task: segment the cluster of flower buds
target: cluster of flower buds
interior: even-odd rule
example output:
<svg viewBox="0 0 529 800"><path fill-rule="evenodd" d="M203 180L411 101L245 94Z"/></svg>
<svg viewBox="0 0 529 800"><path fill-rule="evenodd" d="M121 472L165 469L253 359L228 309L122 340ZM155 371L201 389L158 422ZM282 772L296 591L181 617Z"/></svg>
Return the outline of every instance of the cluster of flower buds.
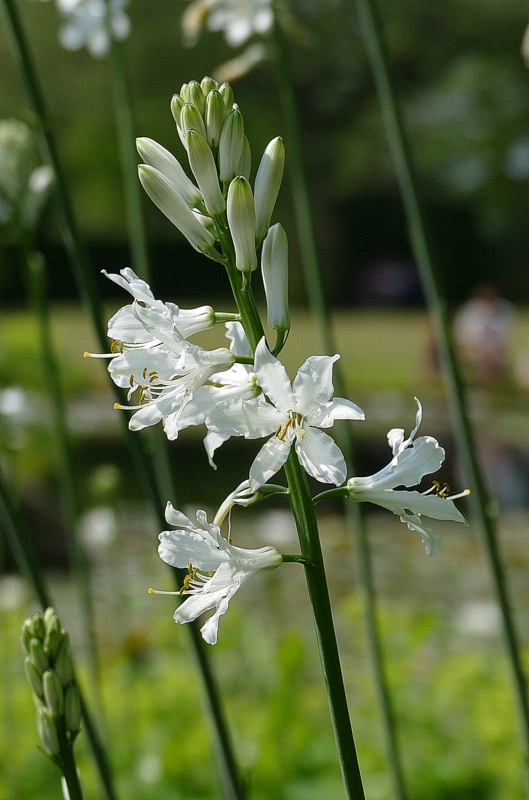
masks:
<svg viewBox="0 0 529 800"><path fill-rule="evenodd" d="M79 691L75 683L72 663L69 650L69 635L62 627L54 608L47 608L43 614L37 613L23 622L21 639L23 648L26 654L24 665L27 678L33 690L33 696L37 711L37 725L40 738L45 752L56 760L61 754L61 740L66 744L72 744L80 730L81 724L81 701Z"/></svg>
<svg viewBox="0 0 529 800"><path fill-rule="evenodd" d="M268 307L268 322L274 330L288 330L290 324L287 293L288 285L288 246L285 232L279 224L269 226L281 184L285 158L283 141L279 136L268 144L258 167L253 190L250 183L251 153L240 108L234 101L232 88L227 82L221 85L209 76L200 82L192 81L182 86L179 94L175 94L171 103L171 110L196 183L190 179L176 158L161 145L149 138L139 138L136 143L143 162L139 167L140 180L148 195L173 224L183 233L195 249L215 260L225 262L227 251L233 251L237 269L247 277L258 267L257 249L262 244L261 263Z"/></svg>

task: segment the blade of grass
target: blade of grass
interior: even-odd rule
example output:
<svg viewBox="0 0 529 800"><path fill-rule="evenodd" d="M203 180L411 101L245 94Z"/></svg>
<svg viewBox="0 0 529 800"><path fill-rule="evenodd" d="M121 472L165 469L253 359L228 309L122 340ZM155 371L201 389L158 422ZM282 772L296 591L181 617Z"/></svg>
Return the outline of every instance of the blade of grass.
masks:
<svg viewBox="0 0 529 800"><path fill-rule="evenodd" d="M419 270L432 320L459 453L471 491L470 500L472 515L483 534L483 543L497 600L501 613L506 648L511 666L519 718L524 740L525 762L529 770L529 713L526 680L522 665L518 640L509 599L506 576L499 550L492 502L484 482L477 459L473 433L466 406L465 389L453 343L446 306L441 287L439 267L434 258L425 216L421 203L412 151L404 123L398 96L395 86L383 26L375 0L356 0L369 59L375 81L408 224L410 241ZM529 771L526 780L529 794Z"/></svg>
<svg viewBox="0 0 529 800"><path fill-rule="evenodd" d="M322 272L320 267L306 172L302 135L287 45L280 25L276 22L273 40L277 66L277 77L286 131L289 171L298 237L310 308L317 325L324 352L331 356L337 352L333 330L332 318L326 301ZM405 800L406 796L394 715L385 670L382 647L378 630L376 611L376 597L371 556L363 512L360 506L344 501L344 513L348 531L357 541L364 624L385 742L395 797L399 800ZM344 455L348 468L348 475L354 475L354 448L349 426L336 426L336 439ZM343 396L347 394L340 362L336 362L333 374L336 393Z"/></svg>

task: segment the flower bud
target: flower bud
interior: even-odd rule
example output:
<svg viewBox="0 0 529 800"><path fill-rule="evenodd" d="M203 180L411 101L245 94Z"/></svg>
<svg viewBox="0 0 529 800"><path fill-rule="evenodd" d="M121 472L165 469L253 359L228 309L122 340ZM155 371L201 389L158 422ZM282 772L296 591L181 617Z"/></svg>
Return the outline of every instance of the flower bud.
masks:
<svg viewBox="0 0 529 800"><path fill-rule="evenodd" d="M48 670L44 672L42 679L44 696L48 708L54 715L59 716L64 713L64 695L61 682L55 670Z"/></svg>
<svg viewBox="0 0 529 800"><path fill-rule="evenodd" d="M135 140L138 152L145 163L155 168L165 176L173 185L190 207L195 207L201 203L202 199L202 195L200 191L187 176L177 159L167 150L162 146L153 140L147 137L141 137Z"/></svg>
<svg viewBox="0 0 529 800"><path fill-rule="evenodd" d="M45 626L44 621L40 613L36 613L31 617L29 626L32 636L33 637L44 641L46 630Z"/></svg>
<svg viewBox="0 0 529 800"><path fill-rule="evenodd" d="M204 137L197 131L191 128L186 135L187 147L190 165L202 193L207 211L212 216L220 214L225 210L226 204L220 188L217 170L212 152Z"/></svg>
<svg viewBox="0 0 529 800"><path fill-rule="evenodd" d="M64 712L66 728L72 733L76 733L80 730L81 724L81 703L79 690L75 684L71 684L65 691L65 710Z"/></svg>
<svg viewBox="0 0 529 800"><path fill-rule="evenodd" d="M73 668L71 658L69 652L69 642L68 638L65 638L60 646L55 659L54 668L58 676L63 687L66 687L73 679Z"/></svg>
<svg viewBox="0 0 529 800"><path fill-rule="evenodd" d="M268 234L264 240L261 257L261 266L267 304L267 319L269 327L274 330L288 330L290 326L290 321L288 297L288 242L286 234L282 226L278 222L268 230Z"/></svg>
<svg viewBox="0 0 529 800"><path fill-rule="evenodd" d="M206 139L207 137L205 124L202 116L195 105L190 103L185 103L181 110L179 127L182 135L184 138L182 140L185 146L185 136L188 130L195 129Z"/></svg>
<svg viewBox="0 0 529 800"><path fill-rule="evenodd" d="M168 218L186 237L194 248L200 252L212 248L215 240L212 234L203 227L197 220L187 204L179 193L163 174L156 169L147 165L139 165L139 174L140 180L145 190L151 199Z"/></svg>
<svg viewBox="0 0 529 800"><path fill-rule="evenodd" d="M271 217L281 185L285 160L284 144L280 137L276 137L267 146L260 162L255 181L256 236L258 242L264 237L268 229Z"/></svg>
<svg viewBox="0 0 529 800"><path fill-rule="evenodd" d="M218 149L220 137L223 124L226 117L226 111L223 99L218 91L213 90L208 95L206 99L205 114L205 118L208 144L214 149Z"/></svg>
<svg viewBox="0 0 529 800"><path fill-rule="evenodd" d="M29 656L27 656L24 661L24 667L26 676L35 694L39 698L43 700L44 696L42 680L40 675Z"/></svg>
<svg viewBox="0 0 529 800"><path fill-rule="evenodd" d="M251 151L249 142L247 137L244 135L241 157L237 170L237 175L243 176L249 180L251 171Z"/></svg>
<svg viewBox="0 0 529 800"><path fill-rule="evenodd" d="M207 97L211 91L218 91L219 86L218 82L209 76L205 76L202 80L200 84L205 97Z"/></svg>
<svg viewBox="0 0 529 800"><path fill-rule="evenodd" d="M48 709L40 706L37 710L37 727L40 738L45 751L51 756L56 756L60 754L60 748L56 725L52 715Z"/></svg>
<svg viewBox="0 0 529 800"><path fill-rule="evenodd" d="M21 643L23 648L27 653L29 650L29 646L30 642L33 637L31 619L27 618L24 622L22 626L21 633Z"/></svg>
<svg viewBox="0 0 529 800"><path fill-rule="evenodd" d="M234 96L233 91L229 83L225 82L219 88L219 92L223 98L226 110L227 113L231 111L234 101Z"/></svg>
<svg viewBox="0 0 529 800"><path fill-rule="evenodd" d="M188 85L189 84L185 83L181 86L179 94L186 103L187 101L187 93Z"/></svg>
<svg viewBox="0 0 529 800"><path fill-rule="evenodd" d="M244 124L242 115L238 107L235 105L228 115L222 128L219 144L219 171L221 181L226 182L231 181L236 174L239 163L241 158L244 138Z"/></svg>
<svg viewBox="0 0 529 800"><path fill-rule="evenodd" d="M49 667L49 660L45 652L43 644L40 640L32 637L29 647L29 654L31 661L41 676Z"/></svg>
<svg viewBox="0 0 529 800"><path fill-rule="evenodd" d="M174 94L172 98L171 103L171 112L177 126L180 127L180 117L182 108L185 102L182 96L178 94Z"/></svg>
<svg viewBox="0 0 529 800"><path fill-rule="evenodd" d="M194 104L201 115L204 113L205 103L205 97L200 84L196 80L192 80L187 87L186 98L188 102Z"/></svg>
<svg viewBox="0 0 529 800"><path fill-rule="evenodd" d="M59 620L56 615L53 617L49 616L49 622L44 639L44 649L50 659L54 658L62 639L63 632Z"/></svg>
<svg viewBox="0 0 529 800"><path fill-rule="evenodd" d="M227 213L229 226L235 249L237 268L244 272L256 270L257 260L255 248L255 211L252 191L248 180L243 177L235 177L229 186L227 202Z"/></svg>

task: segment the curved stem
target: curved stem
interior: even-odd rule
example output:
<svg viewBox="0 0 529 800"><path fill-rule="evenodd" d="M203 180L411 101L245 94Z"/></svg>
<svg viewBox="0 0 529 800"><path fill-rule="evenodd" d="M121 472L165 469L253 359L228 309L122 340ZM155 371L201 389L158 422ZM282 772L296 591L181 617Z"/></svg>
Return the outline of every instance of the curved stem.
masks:
<svg viewBox="0 0 529 800"><path fill-rule="evenodd" d="M375 0L357 0L367 50L376 84L398 181L407 218L410 240L426 296L433 325L459 453L471 491L470 500L472 515L480 527L496 597L501 613L505 643L510 661L518 710L524 741L527 792L529 797L529 709L526 678L522 665L518 640L509 599L506 576L499 550L492 503L479 467L472 428L466 406L465 389L453 343L446 306L440 283L440 270L433 257L426 221L420 199L412 151L403 121L397 93L394 85L383 27Z"/></svg>

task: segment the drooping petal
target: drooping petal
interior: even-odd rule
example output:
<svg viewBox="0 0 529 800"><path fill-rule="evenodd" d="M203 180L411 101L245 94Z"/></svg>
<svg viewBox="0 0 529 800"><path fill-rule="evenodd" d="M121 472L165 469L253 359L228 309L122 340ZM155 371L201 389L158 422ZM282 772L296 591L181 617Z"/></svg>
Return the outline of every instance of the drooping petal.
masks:
<svg viewBox="0 0 529 800"><path fill-rule="evenodd" d="M290 449L291 443L284 440L280 440L277 436L273 436L262 447L251 466L249 475L250 481L250 488L252 492L256 490L270 479L284 464L287 460Z"/></svg>
<svg viewBox="0 0 529 800"><path fill-rule="evenodd" d="M291 384L285 369L281 362L271 354L267 346L264 336L257 345L255 353L255 371L262 389L276 407L281 411L286 413L294 408L294 402Z"/></svg>
<svg viewBox="0 0 529 800"><path fill-rule="evenodd" d="M231 437L227 435L220 434L210 429L203 441L210 466L214 469L218 469L214 461L214 455L216 450Z"/></svg>
<svg viewBox="0 0 529 800"><path fill-rule="evenodd" d="M272 405L266 402L261 396L247 400L240 399L223 403L211 411L206 420L207 427L222 435L235 436L243 436L250 439L264 437L276 431L277 427L284 424L287 419L284 414L279 411Z"/></svg>
<svg viewBox="0 0 529 800"><path fill-rule="evenodd" d="M328 402L332 396L334 389L332 381L332 366L341 357L337 354L333 356L310 356L300 368L294 380L292 388L296 411L304 416L314 411L320 406Z"/></svg>
<svg viewBox="0 0 529 800"><path fill-rule="evenodd" d="M300 463L308 473L317 480L323 483L333 483L338 486L345 481L347 473L345 460L341 451L332 438L317 428L308 427L304 435L296 440L296 450Z"/></svg>
<svg viewBox="0 0 529 800"><path fill-rule="evenodd" d="M149 403L134 413L129 421L129 429L133 431L138 431L156 424L163 419L163 414L160 408L153 403Z"/></svg>
<svg viewBox="0 0 529 800"><path fill-rule="evenodd" d="M463 516L456 507L452 500L432 494L425 495L415 491L406 491L385 490L368 492L364 499L361 492L357 494L353 491L351 495L352 499L365 500L383 507L400 516L410 512L415 515L424 515L436 519L466 523Z"/></svg>
<svg viewBox="0 0 529 800"><path fill-rule="evenodd" d="M306 415L307 424L321 428L331 427L336 419L344 419L361 420L365 419L365 413L353 402L343 398L334 398L333 400L320 407L316 413L310 413Z"/></svg>
<svg viewBox="0 0 529 800"><path fill-rule="evenodd" d="M418 532L425 547L426 555L429 556L434 556L440 551L442 544L440 537L431 530L431 529L424 525L420 517L413 515L406 514L401 517L401 521L407 524L407 525L410 530Z"/></svg>
<svg viewBox="0 0 529 800"><path fill-rule="evenodd" d="M164 531L159 534L159 542L158 553L164 562L174 567L186 568L190 562L199 569L207 571L216 570L222 562L229 560L229 555L216 544L209 535L205 536L198 528L193 530L187 529L179 529L172 531Z"/></svg>
<svg viewBox="0 0 529 800"><path fill-rule="evenodd" d="M202 593L189 596L186 599L175 611L173 617L175 621L180 624L184 624L193 621L203 613L208 610L215 607L225 594L225 590L220 590L215 593Z"/></svg>
<svg viewBox="0 0 529 800"><path fill-rule="evenodd" d="M216 644L218 636L218 628L220 617L226 613L228 609L229 600L238 587L228 591L227 595L222 597L217 604L215 613L205 622L201 629L201 633L203 638L208 644L212 645Z"/></svg>

